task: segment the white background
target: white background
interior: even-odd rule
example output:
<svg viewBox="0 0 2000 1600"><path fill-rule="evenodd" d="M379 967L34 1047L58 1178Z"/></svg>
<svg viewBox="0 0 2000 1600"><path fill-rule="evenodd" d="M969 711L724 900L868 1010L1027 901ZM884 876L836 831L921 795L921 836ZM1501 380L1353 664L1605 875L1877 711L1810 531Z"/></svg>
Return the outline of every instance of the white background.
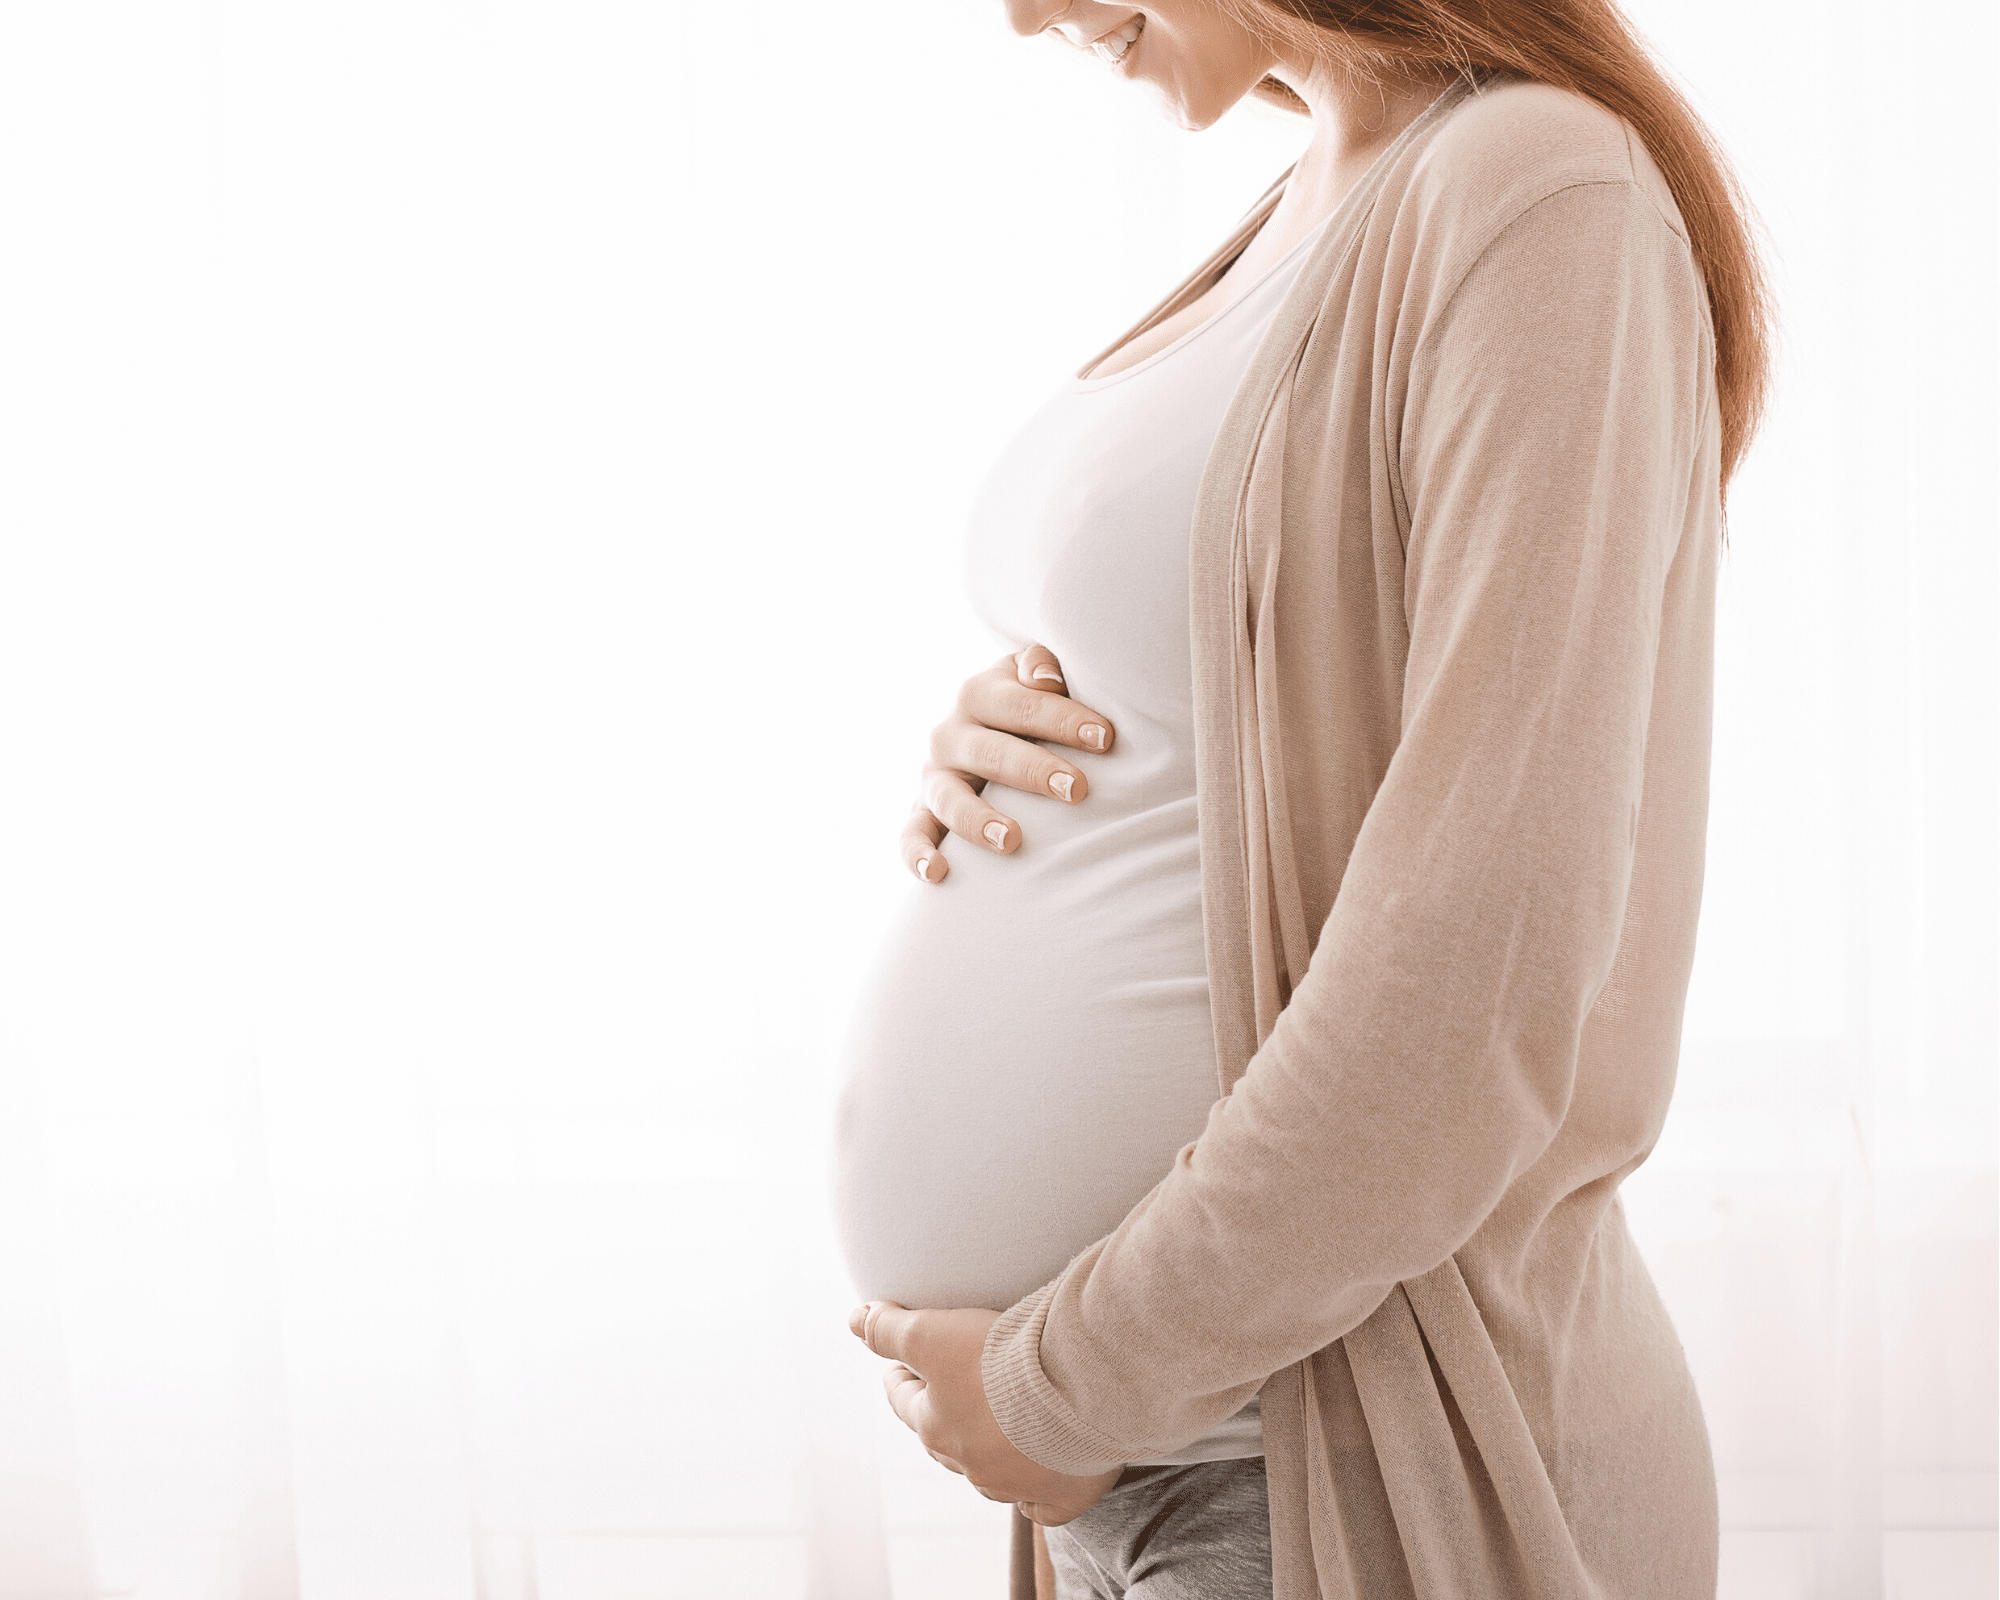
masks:
<svg viewBox="0 0 2000 1600"><path fill-rule="evenodd" d="M823 1121L847 998L903 879L892 849L926 728L995 649L963 610L956 539L973 487L1013 425L1210 248L1300 146L1304 124L1258 106L1190 137L1082 59L1006 32L997 0L554 3L0 3L0 1599L309 1600L926 1600L1002 1593L1002 1515L912 1450L850 1340L822 1202ZM1767 224L1787 322L1776 411L1737 489L1722 595L1714 818L1682 1086L1663 1146L1626 1195L1703 1387L1722 1477L1726 1597L1994 1595L1995 625L1994 8L1960 0L1904 20L1852 1L1646 0L1634 10L1737 158Z"/></svg>

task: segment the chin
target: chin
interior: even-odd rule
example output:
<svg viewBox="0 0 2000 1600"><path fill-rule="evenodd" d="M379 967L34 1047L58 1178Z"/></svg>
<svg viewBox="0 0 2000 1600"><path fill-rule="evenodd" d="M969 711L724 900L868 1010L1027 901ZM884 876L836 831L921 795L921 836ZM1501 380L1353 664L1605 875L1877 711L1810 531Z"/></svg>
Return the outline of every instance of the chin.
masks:
<svg viewBox="0 0 2000 1600"><path fill-rule="evenodd" d="M1198 72L1184 75L1169 68L1165 81L1141 79L1154 94L1162 111L1168 119L1187 131L1198 132L1209 128L1244 98L1261 78L1261 71L1246 82L1216 81L1212 74Z"/></svg>
<svg viewBox="0 0 2000 1600"><path fill-rule="evenodd" d="M1169 119L1185 131L1200 132L1212 126L1222 115L1222 110L1194 109L1176 103L1169 112Z"/></svg>
<svg viewBox="0 0 2000 1600"><path fill-rule="evenodd" d="M1181 85L1163 86L1150 84L1162 112L1167 119L1186 131L1199 132L1211 127L1242 98L1242 94L1223 94L1207 88L1193 90Z"/></svg>

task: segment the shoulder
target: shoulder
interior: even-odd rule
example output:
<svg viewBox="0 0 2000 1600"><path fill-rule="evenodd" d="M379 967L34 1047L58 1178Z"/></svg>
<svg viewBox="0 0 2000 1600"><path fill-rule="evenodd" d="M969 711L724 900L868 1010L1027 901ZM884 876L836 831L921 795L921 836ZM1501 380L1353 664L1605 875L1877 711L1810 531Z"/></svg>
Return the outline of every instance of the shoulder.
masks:
<svg viewBox="0 0 2000 1600"><path fill-rule="evenodd" d="M1652 213L1684 243L1686 234L1671 192L1640 139L1623 120L1598 103L1573 92L1507 75L1492 79L1469 92L1443 119L1406 167L1396 207L1433 234L1443 233L1474 254L1508 225L1551 197L1582 187L1600 189L1608 206L1635 204Z"/></svg>
<svg viewBox="0 0 2000 1600"><path fill-rule="evenodd" d="M1396 325L1413 336L1402 348L1423 344L1471 279L1500 280L1502 304L1556 303L1620 283L1622 295L1647 295L1675 315L1699 320L1705 304L1696 263L1670 189L1637 135L1617 115L1581 95L1509 75L1460 92L1385 175L1361 248L1383 298L1397 303Z"/></svg>

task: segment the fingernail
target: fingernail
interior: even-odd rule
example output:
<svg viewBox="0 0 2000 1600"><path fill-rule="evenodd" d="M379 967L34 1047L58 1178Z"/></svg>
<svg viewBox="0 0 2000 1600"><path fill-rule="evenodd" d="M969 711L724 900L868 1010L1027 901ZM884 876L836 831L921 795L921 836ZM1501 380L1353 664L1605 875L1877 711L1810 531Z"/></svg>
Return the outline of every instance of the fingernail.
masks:
<svg viewBox="0 0 2000 1600"><path fill-rule="evenodd" d="M1004 848L1007 836L1007 825L999 820L987 824L982 831L983 835L996 850Z"/></svg>
<svg viewBox="0 0 2000 1600"><path fill-rule="evenodd" d="M866 1306L853 1309L850 1313L848 1320L848 1326L851 1333L858 1337L865 1337L866 1317Z"/></svg>
<svg viewBox="0 0 2000 1600"><path fill-rule="evenodd" d="M1065 681L1061 673L1054 666L1047 664L1042 664L1035 667L1031 675L1032 679L1038 681L1053 681L1057 683L1064 683Z"/></svg>
<svg viewBox="0 0 2000 1600"><path fill-rule="evenodd" d="M1057 796L1066 802L1070 801L1072 797L1073 776L1069 774L1058 772L1049 779L1049 787Z"/></svg>
<svg viewBox="0 0 2000 1600"><path fill-rule="evenodd" d="M1101 751L1104 747L1106 731L1102 725L1086 724L1079 729L1079 737L1092 748Z"/></svg>
<svg viewBox="0 0 2000 1600"><path fill-rule="evenodd" d="M924 856L916 865L916 873L919 878L925 881L929 881L928 872L932 857Z"/></svg>

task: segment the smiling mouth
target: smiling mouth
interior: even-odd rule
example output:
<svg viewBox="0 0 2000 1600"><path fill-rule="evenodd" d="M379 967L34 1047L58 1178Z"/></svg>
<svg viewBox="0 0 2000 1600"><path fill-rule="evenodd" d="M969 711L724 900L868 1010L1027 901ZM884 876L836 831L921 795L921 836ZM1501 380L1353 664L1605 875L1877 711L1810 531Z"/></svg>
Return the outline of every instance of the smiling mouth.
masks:
<svg viewBox="0 0 2000 1600"><path fill-rule="evenodd" d="M1146 18L1141 14L1101 38L1092 41L1090 48L1102 59L1115 64L1122 60L1144 31Z"/></svg>

